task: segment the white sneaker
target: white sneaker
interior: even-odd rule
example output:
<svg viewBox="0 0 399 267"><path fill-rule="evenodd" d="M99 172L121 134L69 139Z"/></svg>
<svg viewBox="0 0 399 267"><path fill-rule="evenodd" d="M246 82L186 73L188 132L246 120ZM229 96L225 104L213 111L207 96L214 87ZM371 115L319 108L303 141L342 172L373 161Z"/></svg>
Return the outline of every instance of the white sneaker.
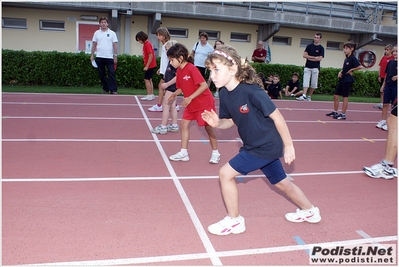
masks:
<svg viewBox="0 0 399 267"><path fill-rule="evenodd" d="M380 121L376 124L376 128L380 128L381 129L385 124L386 126L386 120L382 120Z"/></svg>
<svg viewBox="0 0 399 267"><path fill-rule="evenodd" d="M307 101L311 101L311 96L308 96L306 100Z"/></svg>
<svg viewBox="0 0 399 267"><path fill-rule="evenodd" d="M372 167L364 167L363 170L365 174L372 178L377 178L392 179L398 175L397 172L398 172L396 168L393 168L383 163L383 161L381 162L376 164L371 166Z"/></svg>
<svg viewBox="0 0 399 267"><path fill-rule="evenodd" d="M289 221L294 222L302 222L306 221L310 223L317 223L321 221L321 219L320 212L318 208L313 206L311 209L307 210L303 210L297 209L295 213L289 213L285 214L285 218Z"/></svg>
<svg viewBox="0 0 399 267"><path fill-rule="evenodd" d="M189 157L188 153L187 155L183 155L179 150L179 152L175 154L170 156L170 158L169 156L170 160L175 161L189 161Z"/></svg>
<svg viewBox="0 0 399 267"><path fill-rule="evenodd" d="M209 161L211 163L215 164L219 163L220 159L220 154L218 153L212 153L211 157Z"/></svg>
<svg viewBox="0 0 399 267"><path fill-rule="evenodd" d="M235 218L231 218L230 216L226 216L224 219L216 223L209 226L208 229L209 232L216 235L227 235L232 233L234 234L238 234L242 233L246 230L245 225L245 221L243 217L239 216Z"/></svg>
<svg viewBox="0 0 399 267"><path fill-rule="evenodd" d="M161 112L163 111L163 107L162 106L158 106L156 103L155 105L149 108L148 110L152 112Z"/></svg>
<svg viewBox="0 0 399 267"><path fill-rule="evenodd" d="M296 100L301 101L307 101L307 100L306 96L302 96L304 95L301 96L297 98L296 99Z"/></svg>
<svg viewBox="0 0 399 267"><path fill-rule="evenodd" d="M381 129L385 130L386 132L388 129L388 128L387 124L384 124Z"/></svg>
<svg viewBox="0 0 399 267"><path fill-rule="evenodd" d="M140 99L146 101L150 101L155 99L155 97L153 94L149 95L148 95Z"/></svg>
<svg viewBox="0 0 399 267"><path fill-rule="evenodd" d="M378 109L382 109L383 105L384 104L380 103L376 105L372 108Z"/></svg>

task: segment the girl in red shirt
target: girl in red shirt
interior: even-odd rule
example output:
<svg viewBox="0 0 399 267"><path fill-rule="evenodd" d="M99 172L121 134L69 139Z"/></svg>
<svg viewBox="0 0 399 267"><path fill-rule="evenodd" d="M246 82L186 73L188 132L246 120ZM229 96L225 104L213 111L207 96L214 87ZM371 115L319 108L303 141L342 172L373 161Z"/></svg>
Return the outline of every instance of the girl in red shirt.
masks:
<svg viewBox="0 0 399 267"><path fill-rule="evenodd" d="M143 44L143 50L144 68L143 70L145 71L144 80L147 92L147 96L146 96L140 99L145 100L154 100L155 98L154 94L153 93L153 84L152 79L154 71L154 70L157 66L156 61L155 54L153 46L149 40L148 42L148 35L142 31L141 31L136 34L136 41L142 44Z"/></svg>
<svg viewBox="0 0 399 267"><path fill-rule="evenodd" d="M180 127L181 131L181 151L169 157L172 161L189 161L189 155L187 151L190 133L189 132L189 126L192 121L196 120L199 126L204 126L209 138L212 149L212 153L210 161L208 162L216 164L220 161L220 154L217 147L217 138L214 129L203 120L201 115L204 110L215 109L215 101L209 88L205 80L198 69L193 63L193 59L189 55L188 50L184 45L177 43L168 49L167 54L168 57L172 66L177 69L176 76L176 86L177 90L169 97L169 101L173 100L178 95L182 93L184 94L184 98L182 104L185 108L183 113Z"/></svg>

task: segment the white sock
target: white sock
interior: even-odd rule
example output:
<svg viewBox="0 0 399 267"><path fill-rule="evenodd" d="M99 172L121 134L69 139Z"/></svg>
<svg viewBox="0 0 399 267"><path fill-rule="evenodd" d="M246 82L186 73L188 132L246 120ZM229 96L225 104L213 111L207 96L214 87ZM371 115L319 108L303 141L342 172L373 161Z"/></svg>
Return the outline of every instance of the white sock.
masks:
<svg viewBox="0 0 399 267"><path fill-rule="evenodd" d="M181 152L183 155L188 155L188 150L187 149L183 149L182 147Z"/></svg>
<svg viewBox="0 0 399 267"><path fill-rule="evenodd" d="M216 150L212 150L212 153L215 154L220 154L217 148Z"/></svg>

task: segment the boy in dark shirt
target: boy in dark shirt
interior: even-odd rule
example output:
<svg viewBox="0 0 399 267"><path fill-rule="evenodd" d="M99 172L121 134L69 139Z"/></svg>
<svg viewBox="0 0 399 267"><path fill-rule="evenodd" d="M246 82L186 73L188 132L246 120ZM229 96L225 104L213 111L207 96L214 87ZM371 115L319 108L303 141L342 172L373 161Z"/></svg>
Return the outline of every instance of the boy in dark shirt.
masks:
<svg viewBox="0 0 399 267"><path fill-rule="evenodd" d="M278 99L280 96L280 99L284 99L282 97L282 92L281 94L282 87L280 82L280 78L279 75L275 74L273 77L273 83L269 85L267 90L269 95L271 99Z"/></svg>
<svg viewBox="0 0 399 267"><path fill-rule="evenodd" d="M292 75L292 79L289 81L288 81L284 90L285 94L285 96L290 96L292 97L296 96L300 96L303 92L304 91L299 89L300 87L299 74L296 72L295 71Z"/></svg>

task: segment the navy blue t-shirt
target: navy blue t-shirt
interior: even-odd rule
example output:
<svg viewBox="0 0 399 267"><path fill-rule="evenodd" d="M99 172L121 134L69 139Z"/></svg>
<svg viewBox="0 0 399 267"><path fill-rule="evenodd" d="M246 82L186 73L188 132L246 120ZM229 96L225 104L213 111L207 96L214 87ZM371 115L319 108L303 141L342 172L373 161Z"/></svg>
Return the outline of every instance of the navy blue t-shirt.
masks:
<svg viewBox="0 0 399 267"><path fill-rule="evenodd" d="M286 85L286 86L290 86L289 87L288 91L292 91L296 86L298 90L299 88L300 90L300 83L299 79L295 82L294 83L292 79L288 81Z"/></svg>
<svg viewBox="0 0 399 267"><path fill-rule="evenodd" d="M352 56L347 57L344 61L342 71L342 78L339 80L342 82L354 82L354 79L352 75L346 73L350 70L350 69L358 67L360 64L356 57L352 55Z"/></svg>
<svg viewBox="0 0 399 267"><path fill-rule="evenodd" d="M309 53L308 54L308 55L317 57L318 56L322 56L324 59L324 47L321 45L316 45L313 43L306 45L305 52ZM319 68L320 70L320 61L316 61L306 60L305 67L310 68Z"/></svg>
<svg viewBox="0 0 399 267"><path fill-rule="evenodd" d="M268 116L276 110L276 107L265 91L257 85L253 85L241 83L233 90L229 91L223 86L220 91L220 99L219 118L232 119L237 126L239 135L243 142L243 146L240 150L244 150L248 153L256 157L271 160L277 159L283 156L283 142L279 133L277 130L273 120Z"/></svg>
<svg viewBox="0 0 399 267"><path fill-rule="evenodd" d="M387 65L385 72L386 72L386 76L385 80L386 84L395 83L397 83L397 81L393 81L392 78L393 76L397 75L397 61L395 60L390 60Z"/></svg>

